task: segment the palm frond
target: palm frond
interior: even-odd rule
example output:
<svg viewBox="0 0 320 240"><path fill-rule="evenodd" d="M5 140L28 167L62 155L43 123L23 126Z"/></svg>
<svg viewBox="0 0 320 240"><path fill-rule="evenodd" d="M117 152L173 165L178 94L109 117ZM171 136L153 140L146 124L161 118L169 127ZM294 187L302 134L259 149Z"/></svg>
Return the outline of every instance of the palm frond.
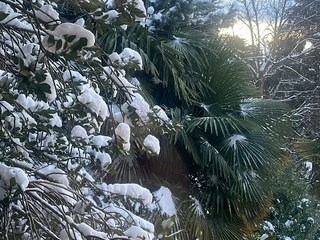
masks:
<svg viewBox="0 0 320 240"><path fill-rule="evenodd" d="M261 126L261 130L278 136L279 140L284 136L289 136L291 131L290 125L290 121L289 110L288 106L285 102L281 101L261 99L250 98L243 101L240 105L240 114L244 119L248 120L252 119L256 122Z"/></svg>
<svg viewBox="0 0 320 240"><path fill-rule="evenodd" d="M227 158L231 166L233 166L235 169L257 171L255 172L267 174L269 170L274 171L272 168L279 164L280 160L284 156L284 152L279 148L277 144L277 140L273 141L272 137L260 132L251 132L250 134L240 135L241 134L233 135L226 139L221 143L220 150L223 155Z"/></svg>
<svg viewBox="0 0 320 240"><path fill-rule="evenodd" d="M192 119L192 120L189 125L187 131L193 132L192 131L196 130L196 128L202 128L204 131L214 135L215 136L225 136L230 134L230 131L234 132L235 131L241 131L241 126L240 121L231 117L223 116L210 116L206 117L200 117Z"/></svg>

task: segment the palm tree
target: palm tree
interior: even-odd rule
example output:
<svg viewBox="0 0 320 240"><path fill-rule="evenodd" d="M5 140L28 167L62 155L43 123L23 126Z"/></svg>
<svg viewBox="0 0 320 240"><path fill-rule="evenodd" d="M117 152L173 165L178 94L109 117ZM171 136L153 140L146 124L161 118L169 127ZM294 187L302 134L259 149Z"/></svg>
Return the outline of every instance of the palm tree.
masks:
<svg viewBox="0 0 320 240"><path fill-rule="evenodd" d="M249 82L249 74L242 62L236 59L234 50L219 39L208 36L200 32L177 32L173 34L159 36L151 33L138 24L124 32L115 31L106 33L100 38L106 52L119 51L125 47L136 49L143 57L145 69L137 74L141 83L141 93L152 103L163 106L167 111L172 123L171 132L161 137L162 150L158 158L146 159L149 157L137 153L135 163L132 168L119 163L117 172L123 173L116 179L121 181L121 177L131 175L131 179L127 177L122 181L137 181L152 189L165 185L171 189L179 200L179 209L173 230L179 231L173 236L179 239L239 239L251 233L255 227L266 215L271 202L271 193L268 187L268 180L278 168L284 155L280 148L281 141L288 127L284 115L286 108L284 104L268 100L256 99L253 89ZM162 84L154 84L150 79L158 78ZM127 170L131 173L124 174Z"/></svg>

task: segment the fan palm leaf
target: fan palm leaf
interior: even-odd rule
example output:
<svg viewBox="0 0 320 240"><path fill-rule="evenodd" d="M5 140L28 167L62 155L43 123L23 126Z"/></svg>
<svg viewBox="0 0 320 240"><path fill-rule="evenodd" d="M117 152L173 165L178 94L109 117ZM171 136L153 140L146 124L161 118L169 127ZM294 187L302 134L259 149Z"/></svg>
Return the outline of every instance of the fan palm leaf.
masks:
<svg viewBox="0 0 320 240"><path fill-rule="evenodd" d="M145 70L138 73L141 84L141 93L148 95L151 102L171 109L170 116L173 130L161 137L163 149L158 159L144 161L145 156L136 155L141 168L145 168L146 176L155 175L151 181L159 180L153 186L167 185L174 189L174 180L165 173L169 168L173 175L182 165L186 172L184 178L189 177L189 182L181 181L184 192L174 191L181 201L173 229L179 231L166 239L198 239L202 240L217 239L221 240L240 239L252 232L254 228L266 215L267 210L271 203L271 196L268 186L268 179L276 170L284 155L280 149L281 137L287 128L286 108L283 103L254 99L254 91L249 82L249 72L242 62L235 57L234 50L219 39L210 38L202 34L191 34L180 32L166 37L147 32L142 26L137 25L127 31L107 33L100 38L109 45L105 47L109 51L120 51L125 47L130 47L142 54ZM162 83L157 85L152 82L153 77L159 79ZM113 38L117 38L112 43L107 40ZM146 180L144 175L139 178Z"/></svg>

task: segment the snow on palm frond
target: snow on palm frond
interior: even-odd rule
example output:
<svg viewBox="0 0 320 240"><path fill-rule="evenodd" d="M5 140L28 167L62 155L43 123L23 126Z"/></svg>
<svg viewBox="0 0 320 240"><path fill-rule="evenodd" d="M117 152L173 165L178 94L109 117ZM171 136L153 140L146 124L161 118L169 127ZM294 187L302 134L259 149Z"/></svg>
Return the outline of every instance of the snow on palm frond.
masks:
<svg viewBox="0 0 320 240"><path fill-rule="evenodd" d="M199 201L200 200L195 199L197 198L192 197L191 199L193 200L192 207L193 212L198 216L204 217L205 216L202 206Z"/></svg>
<svg viewBox="0 0 320 240"><path fill-rule="evenodd" d="M235 149L237 148L237 144L243 142L244 142L248 139L244 136L239 134L235 134L231 136L228 140L228 142L229 146Z"/></svg>

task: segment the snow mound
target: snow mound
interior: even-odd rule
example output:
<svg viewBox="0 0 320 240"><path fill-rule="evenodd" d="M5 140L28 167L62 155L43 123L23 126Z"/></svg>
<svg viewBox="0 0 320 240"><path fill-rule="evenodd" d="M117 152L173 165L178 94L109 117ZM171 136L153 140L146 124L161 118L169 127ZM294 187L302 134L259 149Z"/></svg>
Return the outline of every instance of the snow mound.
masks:
<svg viewBox="0 0 320 240"><path fill-rule="evenodd" d="M95 42L95 38L94 34L90 31L77 24L71 23L63 23L59 25L52 31L51 30L47 30L48 35L44 37L43 41L42 42L43 46L48 52L55 53L59 54L71 47L81 39L85 39L86 41L82 47L90 47L94 46ZM49 38L53 35L53 40L54 42ZM64 48L65 44L67 44L68 48ZM69 36L70 38L66 38L66 36ZM58 42L61 41L60 45Z"/></svg>
<svg viewBox="0 0 320 240"><path fill-rule="evenodd" d="M8 193L9 188L10 190L19 188L21 191L25 191L29 183L29 182L28 178L26 174L22 169L13 167L6 166L5 164L0 163L0 200L2 200L7 197L9 192Z"/></svg>
<svg viewBox="0 0 320 240"><path fill-rule="evenodd" d="M44 5L38 10L36 11L35 12L36 17L40 19L42 21L49 24L54 24L58 19L59 21L59 13L55 10L54 10L52 6L48 4Z"/></svg>
<svg viewBox="0 0 320 240"><path fill-rule="evenodd" d="M124 196L128 196L136 199L140 199L143 203L143 204L147 205L152 203L152 195L149 190L137 184L110 184L108 185L104 183L100 186L102 190L103 190L110 193L123 195Z"/></svg>
<svg viewBox="0 0 320 240"><path fill-rule="evenodd" d="M155 198L156 206L157 204L160 209L161 213L166 215L170 217L177 214L177 211L173 200L171 191L167 187L161 186L160 189L152 193Z"/></svg>
<svg viewBox="0 0 320 240"><path fill-rule="evenodd" d="M159 155L160 151L160 143L158 139L152 135L149 134L144 140L143 143L144 147L149 151L158 155Z"/></svg>
<svg viewBox="0 0 320 240"><path fill-rule="evenodd" d="M139 227L135 226L132 226L123 233L131 239L137 240L140 239L150 240L154 239L154 238L153 234L151 234Z"/></svg>

